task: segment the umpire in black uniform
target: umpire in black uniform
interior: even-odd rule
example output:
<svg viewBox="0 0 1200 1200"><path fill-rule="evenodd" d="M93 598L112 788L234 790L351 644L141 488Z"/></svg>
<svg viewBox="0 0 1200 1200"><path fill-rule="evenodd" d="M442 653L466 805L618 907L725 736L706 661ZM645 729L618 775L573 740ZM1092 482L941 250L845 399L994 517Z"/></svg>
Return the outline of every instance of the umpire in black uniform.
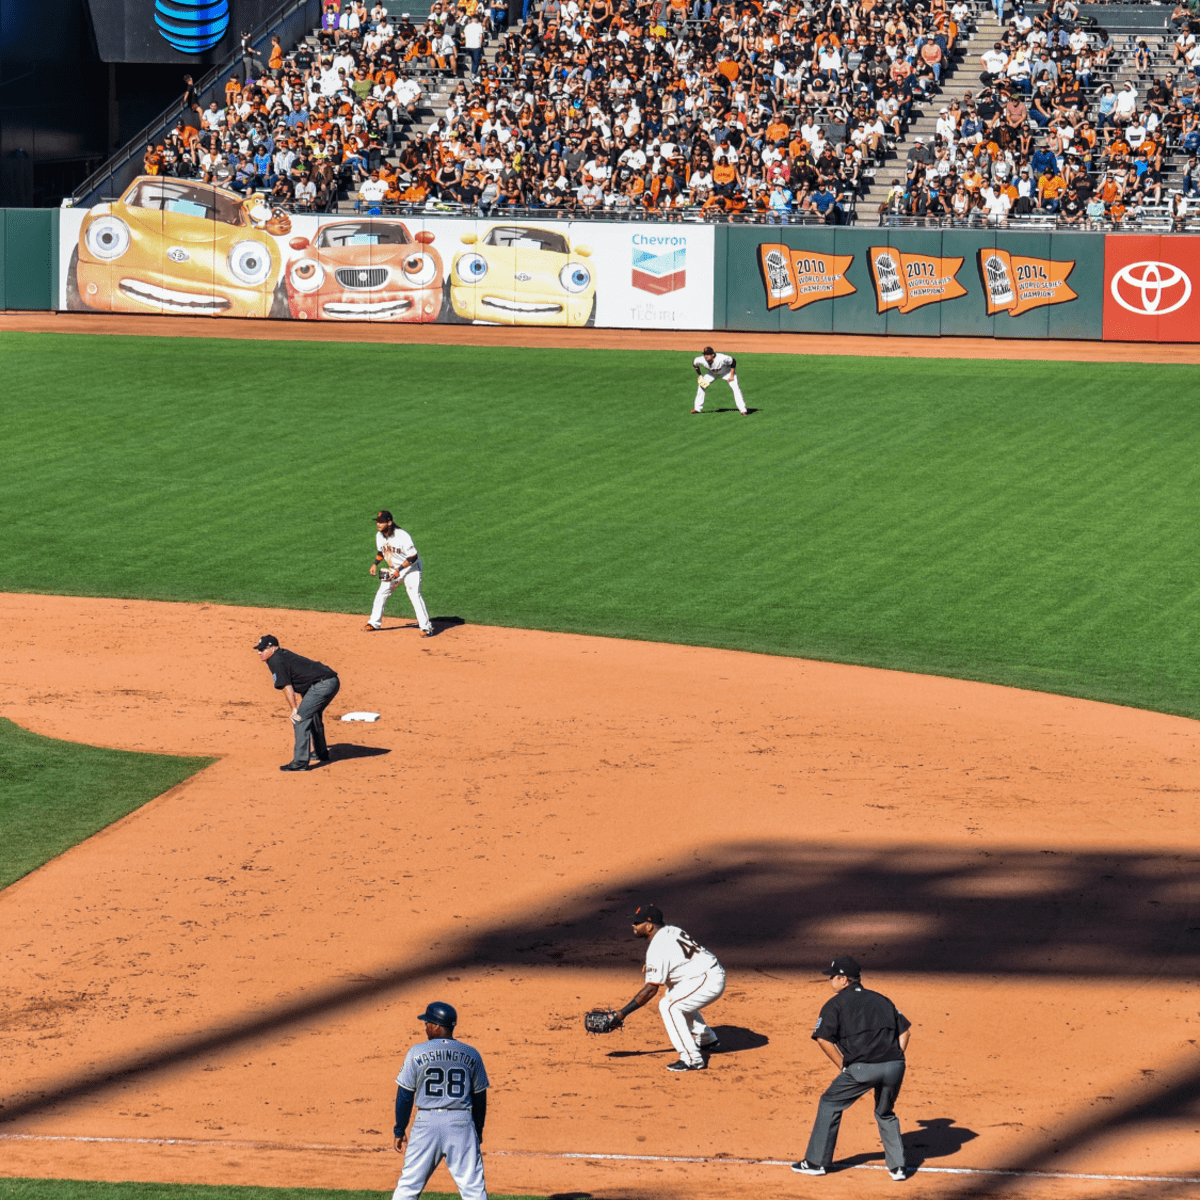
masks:
<svg viewBox="0 0 1200 1200"><path fill-rule="evenodd" d="M836 994L822 1007L812 1037L840 1072L822 1095L804 1159L792 1165L792 1170L805 1175L824 1175L832 1161L843 1112L868 1091L874 1090L876 1119L885 1152L885 1162L893 1181L905 1181L906 1171L899 1122L893 1111L905 1073L905 1049L909 1039L910 1023L886 997L862 987L860 966L851 956L839 956L824 970Z"/></svg>
<svg viewBox="0 0 1200 1200"><path fill-rule="evenodd" d="M275 688L284 692L295 734L293 761L280 767L281 771L306 771L310 769L310 739L313 756L321 763L329 762L330 757L323 726L323 712L340 689L340 681L336 672L326 665L299 655L280 646L277 638L269 634L261 637L254 648L271 672Z"/></svg>

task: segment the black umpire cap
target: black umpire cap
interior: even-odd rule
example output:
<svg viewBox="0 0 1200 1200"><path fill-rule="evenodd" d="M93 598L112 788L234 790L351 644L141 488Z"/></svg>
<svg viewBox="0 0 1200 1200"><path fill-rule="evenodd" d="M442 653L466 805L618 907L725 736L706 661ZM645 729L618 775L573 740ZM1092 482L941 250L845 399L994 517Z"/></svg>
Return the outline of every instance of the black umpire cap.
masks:
<svg viewBox="0 0 1200 1200"><path fill-rule="evenodd" d="M858 979L861 975L861 966L852 956L845 955L836 957L822 973L828 977L843 976L852 979Z"/></svg>
<svg viewBox="0 0 1200 1200"><path fill-rule="evenodd" d="M269 647L279 647L279 640L273 635L268 634L262 636L254 648L258 653Z"/></svg>
<svg viewBox="0 0 1200 1200"><path fill-rule="evenodd" d="M643 904L636 910L631 919L632 923L636 925L648 922L661 926L665 925L664 917L660 908L651 904Z"/></svg>

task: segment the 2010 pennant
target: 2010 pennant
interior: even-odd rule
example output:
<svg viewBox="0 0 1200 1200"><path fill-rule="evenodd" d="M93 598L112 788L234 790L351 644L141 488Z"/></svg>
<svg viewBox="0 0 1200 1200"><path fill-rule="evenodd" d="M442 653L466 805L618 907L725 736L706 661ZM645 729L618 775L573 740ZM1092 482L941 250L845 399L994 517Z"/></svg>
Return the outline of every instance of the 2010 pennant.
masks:
<svg viewBox="0 0 1200 1200"><path fill-rule="evenodd" d="M882 313L894 308L903 314L933 303L939 303L966 295L968 290L956 280L964 261L962 257L943 257L902 252L889 245L869 249L871 274L877 297L877 312Z"/></svg>
<svg viewBox="0 0 1200 1200"><path fill-rule="evenodd" d="M1074 260L1061 261L1015 255L998 248L983 248L978 251L978 264L987 304L988 315L1005 312L1014 317L1037 307L1065 303L1077 298L1077 294L1067 285L1067 280L1076 265Z"/></svg>
<svg viewBox="0 0 1200 1200"><path fill-rule="evenodd" d="M765 243L759 245L759 266L765 290L768 311L785 304L794 311L814 302L852 294L858 290L845 278L854 256L828 254L780 244Z"/></svg>

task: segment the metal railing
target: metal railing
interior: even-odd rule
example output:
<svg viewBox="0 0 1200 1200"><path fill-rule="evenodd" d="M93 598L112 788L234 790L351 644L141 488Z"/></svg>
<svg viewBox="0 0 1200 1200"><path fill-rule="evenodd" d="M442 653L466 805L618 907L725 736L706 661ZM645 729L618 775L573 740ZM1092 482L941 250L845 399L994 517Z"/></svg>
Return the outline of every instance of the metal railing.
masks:
<svg viewBox="0 0 1200 1200"><path fill-rule="evenodd" d="M959 228L1004 230L1009 232L1059 230L1088 232L1101 231L1108 233L1183 232L1200 232L1200 212L1193 212L1177 224L1164 206L1147 206L1140 215L1127 217L1116 223L1107 218L1093 220L1086 217L1076 222L1067 222L1054 213L1011 214L1002 221L995 221L976 210L964 218L948 216L915 216L885 213L879 215L877 223L879 227L908 228Z"/></svg>
<svg viewBox="0 0 1200 1200"><path fill-rule="evenodd" d="M678 223L809 226L854 223L854 207L844 203L837 222L812 212L782 213L750 211L732 212L710 208L691 207L649 212L641 208L613 209L539 207L535 208L503 205L469 205L436 201L419 204L393 204L358 201L354 203L353 213L346 212L346 202L337 210L330 210L330 217L354 215L400 216L416 221L432 217L461 216L496 222L514 220L543 222L552 221L570 221ZM316 210L296 205L282 205L288 213L310 213Z"/></svg>
<svg viewBox="0 0 1200 1200"><path fill-rule="evenodd" d="M163 142L184 110L176 101L110 157L101 168L88 177L72 194L72 206L90 207L105 198L118 196L141 171L146 144ZM250 41L256 58L264 63L268 55L271 35L278 35L286 52L296 45L321 23L321 0L285 0L284 4L252 32ZM244 60L240 50L209 70L195 86L202 111L215 99L224 108L224 83Z"/></svg>

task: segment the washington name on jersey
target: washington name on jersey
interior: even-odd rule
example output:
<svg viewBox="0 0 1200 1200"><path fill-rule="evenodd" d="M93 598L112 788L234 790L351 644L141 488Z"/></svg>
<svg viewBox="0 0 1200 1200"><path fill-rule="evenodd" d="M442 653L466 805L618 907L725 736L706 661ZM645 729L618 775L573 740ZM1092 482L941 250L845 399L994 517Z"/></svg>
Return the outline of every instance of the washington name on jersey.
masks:
<svg viewBox="0 0 1200 1200"><path fill-rule="evenodd" d="M488 1089L489 1081L479 1053L472 1047L454 1039L438 1039L416 1045L409 1050L396 1082L400 1087L412 1092L418 1109L471 1109L471 1095Z"/></svg>

